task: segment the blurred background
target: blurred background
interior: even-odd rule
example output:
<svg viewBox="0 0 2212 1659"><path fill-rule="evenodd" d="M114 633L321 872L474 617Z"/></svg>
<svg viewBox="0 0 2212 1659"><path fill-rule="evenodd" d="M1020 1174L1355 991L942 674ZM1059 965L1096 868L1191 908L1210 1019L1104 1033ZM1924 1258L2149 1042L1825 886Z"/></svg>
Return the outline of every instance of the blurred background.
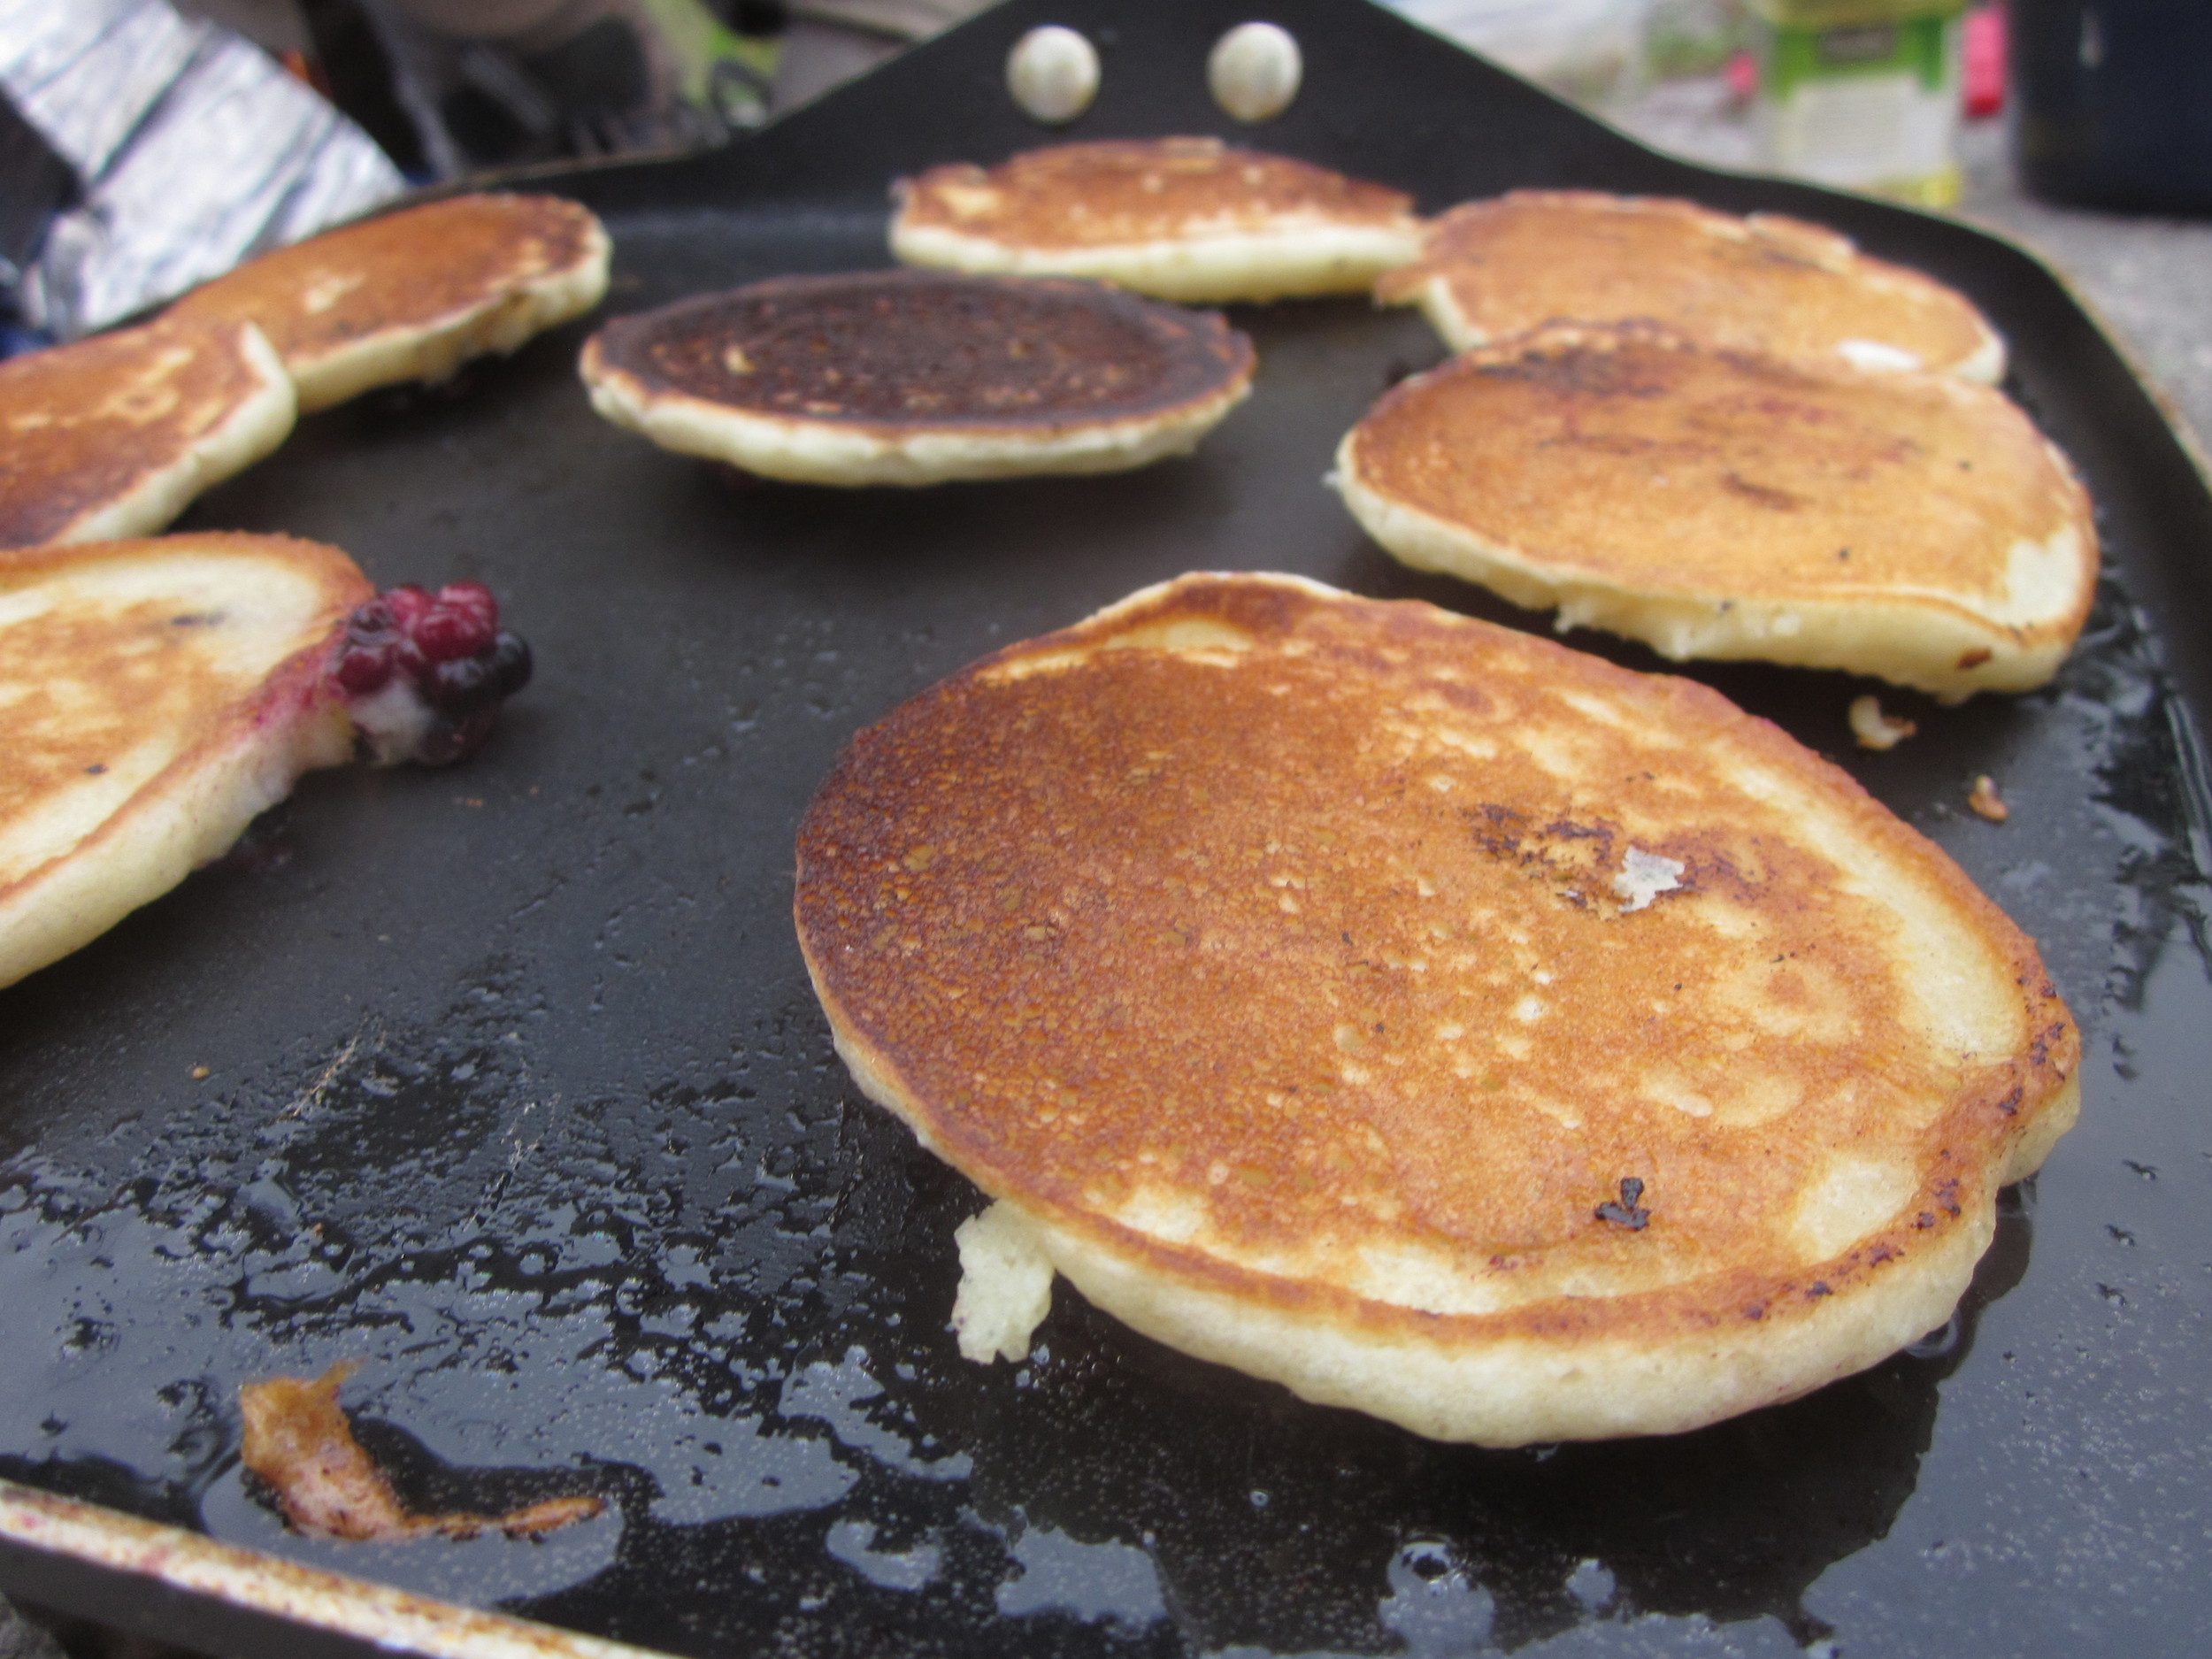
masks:
<svg viewBox="0 0 2212 1659"><path fill-rule="evenodd" d="M0 0L0 356L111 325L257 254L424 187L604 156L671 153L725 142L981 9L983 0ZM2212 288L2212 5L2195 0L1386 0L1409 19L1502 64L1646 142L1701 162L1878 192L2009 234L2053 264L2098 311L2172 409L2212 433L2212 345L2199 321Z"/></svg>

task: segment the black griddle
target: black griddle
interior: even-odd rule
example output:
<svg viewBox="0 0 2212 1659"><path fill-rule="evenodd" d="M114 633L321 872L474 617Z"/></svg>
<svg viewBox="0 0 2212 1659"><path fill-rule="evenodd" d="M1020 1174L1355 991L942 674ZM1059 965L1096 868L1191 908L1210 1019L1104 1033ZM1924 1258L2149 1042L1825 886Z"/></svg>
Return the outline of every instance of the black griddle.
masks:
<svg viewBox="0 0 2212 1659"><path fill-rule="evenodd" d="M1190 567L1276 568L1541 629L1546 620L1394 565L1322 488L1335 440L1392 379L1440 355L1418 318L1338 301L1236 311L1261 351L1256 393L1195 456L1125 476L849 493L731 482L596 420L573 378L580 324L436 392L376 396L307 421L280 453L197 504L186 526L281 529L342 543L380 582L482 578L536 647L541 673L484 753L457 770L321 774L233 856L0 999L0 1477L420 1594L685 1655L1224 1653L2178 1654L2211 1625L2207 1308L2212 1305L2212 987L2205 935L2206 806L2193 733L2212 708L2212 496L2112 347L2039 265L1960 225L1809 188L1709 173L1657 157L1393 15L1348 0L1286 0L1268 12L1305 43L1306 89L1279 122L1237 130L1205 94L1205 50L1246 6L1017 1L719 154L540 179L602 212L617 242L614 312L774 273L882 265L886 181L940 160L992 159L1047 138L1002 94L1007 46L1039 21L1079 27L1102 46L1104 90L1071 136L1217 132L1414 190L1425 211L1517 185L1586 185L1804 214L1968 291L2013 342L2013 392L2078 463L2098 500L2110 568L2084 644L2053 687L1949 710L1886 689L1921 735L1886 756L1849 748L1847 677L1733 665L1689 670L1838 759L1941 844L2037 939L2086 1033L2084 1118L2036 1180L2007 1192L1997 1239L1953 1325L1887 1363L1799 1402L1674 1439L1495 1453L1435 1445L1156 1347L1060 1291L1027 1364L964 1363L945 1329L957 1271L951 1230L980 1200L847 1081L810 993L788 922L795 821L849 734L974 657ZM607 1516L542 1541L334 1548L286 1534L238 1467L238 1385L344 1361L359 1434L419 1504L486 1509L572 1490L605 1495ZM245 1656L372 1651L14 1541L0 1547L0 1591ZM1982 772L2014 809L2001 828L1962 809ZM1648 669L1641 649L1581 633L1573 642Z"/></svg>

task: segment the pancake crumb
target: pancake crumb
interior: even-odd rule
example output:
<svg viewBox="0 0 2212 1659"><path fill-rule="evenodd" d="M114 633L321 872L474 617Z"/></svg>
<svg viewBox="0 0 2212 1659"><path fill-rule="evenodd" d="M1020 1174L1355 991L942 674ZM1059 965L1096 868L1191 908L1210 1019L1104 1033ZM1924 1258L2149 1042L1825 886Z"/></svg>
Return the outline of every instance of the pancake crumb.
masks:
<svg viewBox="0 0 2212 1659"><path fill-rule="evenodd" d="M1049 1310L1053 1269L1018 1210L1002 1200L962 1224L954 1233L963 1270L951 1321L964 1357L981 1364L1001 1358L1017 1362L1027 1356L1034 1330Z"/></svg>
<svg viewBox="0 0 2212 1659"><path fill-rule="evenodd" d="M1877 696L1868 693L1855 699L1849 706L1847 719L1859 747L1884 752L1917 733L1916 722L1886 715Z"/></svg>
<svg viewBox="0 0 2212 1659"><path fill-rule="evenodd" d="M2009 809L2002 799L1993 778L1985 774L1978 777L1968 798L1968 806L1977 814L1992 823L2002 823L2009 818Z"/></svg>

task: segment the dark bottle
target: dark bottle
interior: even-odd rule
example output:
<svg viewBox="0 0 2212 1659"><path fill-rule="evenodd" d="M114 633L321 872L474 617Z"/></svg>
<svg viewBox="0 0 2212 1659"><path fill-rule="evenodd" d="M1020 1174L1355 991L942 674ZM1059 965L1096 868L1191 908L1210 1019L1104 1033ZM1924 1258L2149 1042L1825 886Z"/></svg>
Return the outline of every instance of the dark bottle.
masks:
<svg viewBox="0 0 2212 1659"><path fill-rule="evenodd" d="M2212 214L2212 4L2205 0L2010 0L2010 60L2014 155L2022 182L2032 194L2055 201L2152 212Z"/></svg>

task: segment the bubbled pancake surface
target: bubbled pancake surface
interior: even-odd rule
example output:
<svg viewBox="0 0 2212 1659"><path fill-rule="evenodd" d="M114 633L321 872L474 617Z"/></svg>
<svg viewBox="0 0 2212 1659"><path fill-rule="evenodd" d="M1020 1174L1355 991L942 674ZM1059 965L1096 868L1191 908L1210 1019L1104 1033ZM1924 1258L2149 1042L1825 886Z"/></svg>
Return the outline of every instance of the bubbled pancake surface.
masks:
<svg viewBox="0 0 2212 1659"><path fill-rule="evenodd" d="M1868 342L1910 354L1924 369L1962 373L1993 384L2002 374L2002 342L1965 297L1916 272L1862 255L1848 239L1822 227L1772 214L1740 219L1679 200L1571 192L1519 192L1462 205L1432 221L1421 257L1379 279L1377 296L1388 303L1420 302L1454 349L1495 341L1554 322L1655 321L1717 345L1831 364L1846 361L1846 342Z"/></svg>
<svg viewBox="0 0 2212 1659"><path fill-rule="evenodd" d="M306 407L319 407L378 382L437 376L475 351L514 349L526 335L588 308L603 294L609 242L593 214L575 203L545 196L472 193L359 221L256 258L181 297L168 316L253 321L267 334L291 372L303 380ZM357 385L342 361L372 353L390 369ZM318 376L334 373L345 382L321 395L313 390Z"/></svg>
<svg viewBox="0 0 2212 1659"><path fill-rule="evenodd" d="M902 481L1056 468L1072 453L1120 464L1157 444L1187 449L1247 393L1255 359L1249 340L1220 319L1076 280L979 277L936 272L884 271L774 279L609 322L588 342L581 369L601 413L672 447L773 474L838 481ZM869 464L912 465L917 476L867 477Z"/></svg>
<svg viewBox="0 0 2212 1659"><path fill-rule="evenodd" d="M1376 537L1407 562L1467 576L1526 604L1563 604L1567 618L1644 639L1669 656L1753 657L1854 669L1944 693L2031 686L2048 678L2086 619L2098 563L2088 499L2063 457L2001 394L1948 375L1815 371L1748 354L1713 350L1653 327L1617 329L1556 328L1469 352L1388 392L1343 442L1338 467L1348 503Z"/></svg>
<svg viewBox="0 0 2212 1659"><path fill-rule="evenodd" d="M1227 146L1210 137L1068 143L1021 153L988 170L967 163L941 166L899 183L890 245L902 262L979 271L1064 273L1102 278L1162 297L1207 303L1365 289L1379 273L1417 255L1422 228L1407 195L1288 157Z"/></svg>
<svg viewBox="0 0 2212 1659"><path fill-rule="evenodd" d="M292 392L266 344L242 324L163 320L0 361L0 435L6 460L0 471L0 549L158 530L203 487L234 472L280 443L293 424Z"/></svg>
<svg viewBox="0 0 2212 1659"><path fill-rule="evenodd" d="M1431 1432L1491 1441L1678 1428L1817 1386L1940 1324L1989 1235L1995 1186L2025 1172L2070 1115L2075 1033L2030 944L1938 850L1784 733L1692 682L1633 674L1549 642L1416 604L1364 601L1292 578L1190 576L976 664L857 736L810 807L798 835L797 931L818 993L854 1073L949 1162L1057 1236L1054 1261L1106 1260L1107 1305L1164 1339ZM1465 1360L1494 1369L1473 1398L1392 1406L1390 1373ZM1182 1328L1158 1306L1187 1291L1211 1310ZM1275 1333L1255 1348L1215 1333L1253 1319ZM1868 1340L1894 1296L1903 1328ZM1678 884L1650 881L1650 857L1673 861ZM1616 1379L1594 1376L1619 1352L1636 1356Z"/></svg>
<svg viewBox="0 0 2212 1659"><path fill-rule="evenodd" d="M227 847L253 815L281 797L303 767L345 758L349 727L319 693L325 656L347 613L373 593L358 569L337 549L287 537L206 533L0 553L0 709L5 709L6 743L0 745L0 984L8 983L88 940Z"/></svg>

